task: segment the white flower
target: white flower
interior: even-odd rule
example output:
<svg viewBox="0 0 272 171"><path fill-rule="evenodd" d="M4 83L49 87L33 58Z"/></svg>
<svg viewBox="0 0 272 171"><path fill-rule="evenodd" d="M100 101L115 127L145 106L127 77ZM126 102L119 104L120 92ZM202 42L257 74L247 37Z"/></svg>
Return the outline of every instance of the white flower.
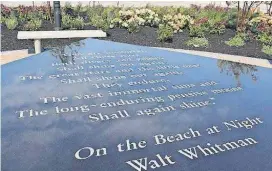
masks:
<svg viewBox="0 0 272 171"><path fill-rule="evenodd" d="M124 22L123 24L122 22L122 27L128 28L126 27L128 27L128 23Z"/></svg>
<svg viewBox="0 0 272 171"><path fill-rule="evenodd" d="M143 19L143 18L139 17L137 18L138 22L139 25L144 25L146 21Z"/></svg>
<svg viewBox="0 0 272 171"><path fill-rule="evenodd" d="M128 20L126 21L129 23L133 22L134 20L133 16L132 18L131 18Z"/></svg>
<svg viewBox="0 0 272 171"><path fill-rule="evenodd" d="M181 15L181 13L178 13L178 18L181 18L185 15Z"/></svg>
<svg viewBox="0 0 272 171"><path fill-rule="evenodd" d="M110 28L114 28L114 24L110 24L109 28L110 26Z"/></svg>

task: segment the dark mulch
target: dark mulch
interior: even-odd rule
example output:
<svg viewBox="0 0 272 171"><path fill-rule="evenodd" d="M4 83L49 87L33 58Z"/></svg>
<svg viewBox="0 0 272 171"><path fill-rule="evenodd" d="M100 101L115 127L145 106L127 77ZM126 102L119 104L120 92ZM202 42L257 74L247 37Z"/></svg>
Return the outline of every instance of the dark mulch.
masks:
<svg viewBox="0 0 272 171"><path fill-rule="evenodd" d="M30 54L35 52L34 48L34 44L33 40L21 40L17 39L17 35L18 31L16 30L8 30L6 26L1 25L1 51L18 50L24 49L28 49ZM57 47L61 46L68 45L76 41L78 41L83 39L85 38L74 38L72 39L46 39L42 40L42 44L43 50L47 50L45 49L52 47ZM54 25L49 22L45 22L47 23L43 23L42 30L45 31L50 31L54 30Z"/></svg>
<svg viewBox="0 0 272 171"><path fill-rule="evenodd" d="M190 38L187 30L181 33L175 34L171 43L167 42L163 43L157 40L157 28L146 27L142 27L139 32L135 33L129 33L127 30L118 28L110 29L108 32L108 37L99 39L132 44L147 46L158 47L162 47L193 50L205 51L235 55L247 56L252 57L259 58L272 59L272 56L267 55L261 52L262 45L255 40L252 40L246 43L246 45L242 47L233 47L227 46L224 42L228 40L236 34L234 30L227 29L225 33L221 35L205 35L209 42L209 46L207 48L203 48L189 47L184 44ZM1 51L13 50L24 49L29 49L30 54L34 52L34 44L32 40L17 40L17 30L8 30L5 26L1 26ZM48 39L42 40L42 45L45 49L49 47L56 47L66 45L76 41L82 40L83 38L79 39ZM42 30L53 30L54 25L49 22L44 22ZM91 26L83 28L92 30L96 28Z"/></svg>
<svg viewBox="0 0 272 171"><path fill-rule="evenodd" d="M196 47L189 47L184 44L189 39L190 39L188 31L186 29L183 33L174 34L173 41L170 43L161 43L157 38L156 28L147 27L143 27L140 32L131 34L124 29L119 29L119 28L108 30L110 36L104 39L113 41L133 44L146 46L150 46L163 47L180 49L193 50L213 52L220 53L235 55L247 56L251 57L260 58L272 59L272 57L262 52L261 53L262 45L255 40L252 40L246 43L246 45L242 47L230 47L224 43L235 35L235 30L227 29L225 33L221 35L210 34L206 35L210 45L206 48Z"/></svg>

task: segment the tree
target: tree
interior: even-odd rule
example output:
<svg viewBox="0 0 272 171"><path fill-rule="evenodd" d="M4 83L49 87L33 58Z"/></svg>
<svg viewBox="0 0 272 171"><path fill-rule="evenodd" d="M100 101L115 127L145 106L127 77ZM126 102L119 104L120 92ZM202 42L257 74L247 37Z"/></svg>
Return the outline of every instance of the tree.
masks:
<svg viewBox="0 0 272 171"><path fill-rule="evenodd" d="M247 21L256 10L263 2L264 1L245 1L240 3L238 0L238 7L237 5L238 10L237 17L237 28L235 28L239 31L245 31L246 23ZM241 9L240 7L241 4Z"/></svg>
<svg viewBox="0 0 272 171"><path fill-rule="evenodd" d="M272 1L267 1L265 2L267 9L267 14L270 16L272 16Z"/></svg>
<svg viewBox="0 0 272 171"><path fill-rule="evenodd" d="M240 32L246 31L245 30L246 24L249 19L252 15L264 1L235 1L237 2L226 1L226 3L229 7L232 3L233 4L237 5L237 17L236 30Z"/></svg>

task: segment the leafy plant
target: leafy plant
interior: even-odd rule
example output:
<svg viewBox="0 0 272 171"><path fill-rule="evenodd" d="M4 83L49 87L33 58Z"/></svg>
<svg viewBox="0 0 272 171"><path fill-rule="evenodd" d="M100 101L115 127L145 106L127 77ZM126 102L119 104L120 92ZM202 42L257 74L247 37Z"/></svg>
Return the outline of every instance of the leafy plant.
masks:
<svg viewBox="0 0 272 171"><path fill-rule="evenodd" d="M225 45L226 44L230 46L234 46L238 47L243 46L245 45L245 41L244 40L241 36L237 35L236 35L228 41L225 41Z"/></svg>
<svg viewBox="0 0 272 171"><path fill-rule="evenodd" d="M272 55L272 46L270 45L263 45L262 52L266 53L264 54Z"/></svg>
<svg viewBox="0 0 272 171"><path fill-rule="evenodd" d="M84 26L84 22L83 18L79 16L77 17L73 17L69 15L65 15L65 13L62 17L62 27L65 29L82 29Z"/></svg>
<svg viewBox="0 0 272 171"><path fill-rule="evenodd" d="M247 22L254 13L257 8L264 2L262 1L245 1L243 2L237 1L237 8L238 13L237 14L237 21L236 30L240 32L241 31L245 31L246 29L246 24Z"/></svg>
<svg viewBox="0 0 272 171"><path fill-rule="evenodd" d="M178 13L177 10L178 12L178 8L168 6L158 7L160 6L157 6L149 8L157 14L159 15L157 16L163 17L165 15L172 15L172 16Z"/></svg>
<svg viewBox="0 0 272 171"><path fill-rule="evenodd" d="M189 26L189 35L192 37L204 37L205 33L207 29L203 26L195 25L197 24L193 24Z"/></svg>
<svg viewBox="0 0 272 171"><path fill-rule="evenodd" d="M82 9L82 3L79 1L75 8L75 12L78 14Z"/></svg>
<svg viewBox="0 0 272 171"><path fill-rule="evenodd" d="M65 4L63 8L65 12L68 8L69 9L73 7L72 6L70 2L65 2Z"/></svg>
<svg viewBox="0 0 272 171"><path fill-rule="evenodd" d="M168 25L161 24L160 23L159 28L157 32L158 36L158 40L162 42L167 41L168 41L172 40L174 32L173 31L172 27Z"/></svg>
<svg viewBox="0 0 272 171"><path fill-rule="evenodd" d="M180 32L191 23L194 22L192 18L188 15L181 15L181 13L179 13L177 14L173 16L172 16L168 14L169 15L164 15L162 20L163 22L164 23L169 25L173 28L174 32L175 33Z"/></svg>
<svg viewBox="0 0 272 171"><path fill-rule="evenodd" d="M1 5L1 16L6 17L6 18L10 17L11 9L11 8L6 6L2 4Z"/></svg>
<svg viewBox="0 0 272 171"><path fill-rule="evenodd" d="M16 17L9 17L11 18L7 18L5 19L5 23L8 29L10 30L14 30L18 25L18 21Z"/></svg>
<svg viewBox="0 0 272 171"><path fill-rule="evenodd" d="M205 38L200 38L196 37L194 38L193 38L189 40L186 42L184 43L188 46L197 47L207 47L208 45L209 44L207 39Z"/></svg>
<svg viewBox="0 0 272 171"><path fill-rule="evenodd" d="M35 31L40 29L42 25L42 20L38 18L34 18L31 20L26 22L23 26L23 30L30 31Z"/></svg>
<svg viewBox="0 0 272 171"><path fill-rule="evenodd" d="M82 17L78 16L78 17L72 19L71 26L72 24L72 28L79 29L83 29L84 25L84 19Z"/></svg>
<svg viewBox="0 0 272 171"><path fill-rule="evenodd" d="M265 33L263 32L270 33L268 32L272 33L272 16L267 15L262 12L258 12L256 13L255 13L254 17L247 23L247 27L254 33L258 34Z"/></svg>
<svg viewBox="0 0 272 171"><path fill-rule="evenodd" d="M96 27L103 30L103 31L107 31L108 30L110 26L108 22L106 21L108 20L103 19L102 16L96 15L94 16L93 17L91 21L91 24Z"/></svg>
<svg viewBox="0 0 272 171"><path fill-rule="evenodd" d="M226 25L227 28L236 29L237 21L237 17L238 13L236 8L231 8L233 9L230 9L227 16Z"/></svg>
<svg viewBox="0 0 272 171"><path fill-rule="evenodd" d="M139 27L138 23L135 21L130 22L128 23L128 27L127 28L130 33L137 32L138 32L140 28Z"/></svg>
<svg viewBox="0 0 272 171"><path fill-rule="evenodd" d="M61 11L65 14L63 15L76 16L75 12L70 2L65 2L65 4L63 8L63 11Z"/></svg>
<svg viewBox="0 0 272 171"><path fill-rule="evenodd" d="M51 14L52 16L51 12L51 8L50 3L46 2L48 3L47 6L42 6L34 7L33 11L36 13L37 13L37 17L45 20L51 20Z"/></svg>
<svg viewBox="0 0 272 171"><path fill-rule="evenodd" d="M98 6L91 7L87 9L86 13L88 17L89 21L91 21L93 17L97 15L100 16L101 16L105 8L101 5L96 5Z"/></svg>
<svg viewBox="0 0 272 171"><path fill-rule="evenodd" d="M227 9L217 6L214 5L214 4L210 4L206 6L205 6L203 10L202 8L198 14L197 13L196 19L197 21L203 19L208 19L205 23L201 23L203 24L210 29L214 29L213 28L217 29L222 30L223 27L224 29L225 23L226 19L227 21L228 13L229 9L225 8Z"/></svg>
<svg viewBox="0 0 272 171"><path fill-rule="evenodd" d="M183 15L189 15L190 13L190 8L183 7L179 7L177 10L177 12L182 14Z"/></svg>
<svg viewBox="0 0 272 171"><path fill-rule="evenodd" d="M262 33L258 35L257 39L261 42L267 45L272 45L272 35L270 35L267 33Z"/></svg>
<svg viewBox="0 0 272 171"><path fill-rule="evenodd" d="M203 18L196 20L192 23L189 26L189 35L193 37L204 37L206 31L207 32L209 30L208 25L208 18L206 17L204 18Z"/></svg>
<svg viewBox="0 0 272 171"><path fill-rule="evenodd" d="M225 22L217 22L219 23L215 23L213 26L212 28L211 26L209 33L214 34L223 34L225 31L226 25L225 27Z"/></svg>
<svg viewBox="0 0 272 171"><path fill-rule="evenodd" d="M108 21L109 22L115 18L120 17L119 14L120 8L116 7L105 7L104 9L103 7L103 12L101 14L102 18Z"/></svg>
<svg viewBox="0 0 272 171"><path fill-rule="evenodd" d="M1 25L3 23L5 23L5 19L7 19L1 15L0 18L1 16L0 21Z"/></svg>

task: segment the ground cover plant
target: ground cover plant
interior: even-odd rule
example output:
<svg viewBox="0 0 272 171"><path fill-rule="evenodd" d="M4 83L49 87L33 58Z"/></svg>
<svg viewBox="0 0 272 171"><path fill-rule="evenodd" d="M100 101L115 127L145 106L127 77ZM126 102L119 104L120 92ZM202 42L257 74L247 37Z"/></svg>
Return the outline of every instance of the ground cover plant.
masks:
<svg viewBox="0 0 272 171"><path fill-rule="evenodd" d="M262 49L262 52L266 53L264 54L272 55L272 46L268 45L264 45Z"/></svg>
<svg viewBox="0 0 272 171"><path fill-rule="evenodd" d="M13 30L17 27L18 23L18 21L16 17L11 17L7 18L4 20L6 25L9 30Z"/></svg>
<svg viewBox="0 0 272 171"><path fill-rule="evenodd" d="M208 45L209 44L207 39L205 38L204 38L195 37L191 39L185 42L185 43L187 46L200 47L207 47Z"/></svg>
<svg viewBox="0 0 272 171"><path fill-rule="evenodd" d="M202 7L195 5L191 5L191 7L165 7L146 5L148 6L140 8L132 7L122 7L116 6L104 7L100 5L92 6L82 6L80 3L76 6L71 6L68 2L61 8L62 18L62 29L66 30L76 29L80 30L97 28L107 32L109 36L114 36L115 30L127 30L132 36L137 34L140 37L138 33L142 33L146 30L152 30L152 35L156 36L156 40L163 43L165 42L174 44L180 41L174 37L184 36L184 42L179 44L183 47L205 48L208 49L213 47L213 39L208 41L207 37L216 37L219 39L227 34L227 39L222 40L222 45L231 47L246 47L254 42L258 42L255 46L260 46L260 52L270 55L272 28L271 3L266 3L268 7L266 13L259 10L258 7L262 2L251 1L253 2L243 1L245 2L228 2L229 6L225 8L212 4ZM51 24L53 31L53 11L50 3L46 5L38 7L34 6L22 6L11 8L1 4L1 25L6 27L11 30L45 30L51 30L47 27ZM148 33L145 37L149 37Z"/></svg>
<svg viewBox="0 0 272 171"><path fill-rule="evenodd" d="M226 44L230 46L241 47L239 46L244 46L245 44L245 42L242 36L238 35L236 35L228 41L225 41Z"/></svg>

